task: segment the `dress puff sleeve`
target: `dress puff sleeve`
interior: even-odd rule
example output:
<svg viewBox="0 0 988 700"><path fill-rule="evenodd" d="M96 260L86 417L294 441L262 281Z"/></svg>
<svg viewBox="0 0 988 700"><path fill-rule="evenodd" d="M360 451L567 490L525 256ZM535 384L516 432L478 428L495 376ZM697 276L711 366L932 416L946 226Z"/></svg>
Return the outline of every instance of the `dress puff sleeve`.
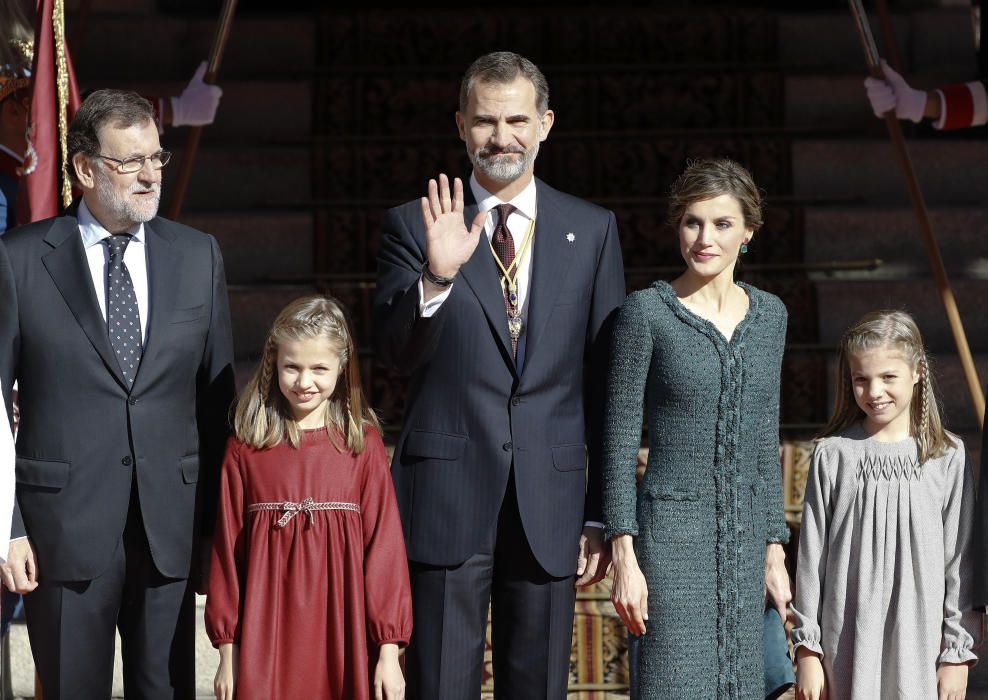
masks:
<svg viewBox="0 0 988 700"><path fill-rule="evenodd" d="M796 621L790 635L795 649L802 646L822 656L820 615L827 567L829 530L832 513L831 507L834 485L829 460L837 457L828 454L825 443L817 443L812 456L804 499L796 574L796 592L792 607Z"/></svg>
<svg viewBox="0 0 988 700"><path fill-rule="evenodd" d="M942 512L943 524L945 585L944 590L944 616L941 649L938 663L965 663L978 660L973 650L975 632L980 632L980 614L973 612L974 604L973 580L975 568L972 558L972 537L975 502L973 476L964 448L961 444L955 451L947 465L947 485Z"/></svg>
<svg viewBox="0 0 988 700"><path fill-rule="evenodd" d="M362 476L360 500L364 551L364 589L367 631L372 642L378 646L390 643L406 646L410 638L412 629L412 605L405 546L387 455L380 435L376 430L368 429L365 436L365 447L360 457Z"/></svg>
<svg viewBox="0 0 988 700"><path fill-rule="evenodd" d="M247 548L247 533L244 528L245 500L245 486L240 457L241 444L234 438L229 438L221 470L218 510L215 528L205 611L205 624L208 637L215 648L226 643L239 643L243 605L242 594L246 584Z"/></svg>
<svg viewBox="0 0 988 700"><path fill-rule="evenodd" d="M643 303L643 293L629 295L619 311L612 332L606 391L605 415L603 429L603 510L605 525L605 537L609 539L617 535L628 534L637 537L638 527L636 517L636 473L638 454L641 442L646 385L654 346L650 324Z"/></svg>

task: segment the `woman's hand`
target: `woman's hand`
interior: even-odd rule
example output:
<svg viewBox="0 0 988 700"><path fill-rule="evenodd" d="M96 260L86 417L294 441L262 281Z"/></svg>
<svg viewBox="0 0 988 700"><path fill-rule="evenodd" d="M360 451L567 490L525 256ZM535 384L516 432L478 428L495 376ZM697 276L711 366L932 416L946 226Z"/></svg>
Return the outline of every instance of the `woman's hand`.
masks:
<svg viewBox="0 0 988 700"><path fill-rule="evenodd" d="M238 646L227 642L219 647L220 660L214 680L214 693L216 700L233 700L235 692L238 674L239 652Z"/></svg>
<svg viewBox="0 0 988 700"><path fill-rule="evenodd" d="M769 543L766 548L765 571L765 591L766 599L778 612L784 622L788 615L787 609L792 597L789 575L785 565L785 554L783 546L777 543Z"/></svg>
<svg viewBox="0 0 988 700"><path fill-rule="evenodd" d="M399 650L396 644L390 643L380 645L379 656L374 673L374 700L404 700L405 694L405 681L399 663Z"/></svg>
<svg viewBox="0 0 988 700"><path fill-rule="evenodd" d="M613 584L611 598L619 616L630 632L640 636L646 633L645 622L648 618L648 600L647 583L638 565L633 546L633 538L629 535L619 535L612 539Z"/></svg>
<svg viewBox="0 0 988 700"><path fill-rule="evenodd" d="M796 652L797 660L796 687L796 700L826 700L827 696L825 681L825 676L820 656L804 647L798 647Z"/></svg>
<svg viewBox="0 0 988 700"><path fill-rule="evenodd" d="M943 663L938 667L937 676L938 700L965 700L969 666L965 663Z"/></svg>

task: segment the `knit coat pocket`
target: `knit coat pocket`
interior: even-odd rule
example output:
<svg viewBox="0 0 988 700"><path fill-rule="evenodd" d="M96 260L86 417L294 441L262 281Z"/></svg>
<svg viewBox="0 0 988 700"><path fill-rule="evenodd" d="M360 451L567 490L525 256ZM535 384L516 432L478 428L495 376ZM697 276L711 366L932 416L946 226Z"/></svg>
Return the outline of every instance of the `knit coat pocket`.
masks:
<svg viewBox="0 0 988 700"><path fill-rule="evenodd" d="M692 525L696 520L696 510L700 497L698 491L681 487L647 486L645 496L651 511L650 525L651 537L655 543L676 546L689 544L693 539Z"/></svg>

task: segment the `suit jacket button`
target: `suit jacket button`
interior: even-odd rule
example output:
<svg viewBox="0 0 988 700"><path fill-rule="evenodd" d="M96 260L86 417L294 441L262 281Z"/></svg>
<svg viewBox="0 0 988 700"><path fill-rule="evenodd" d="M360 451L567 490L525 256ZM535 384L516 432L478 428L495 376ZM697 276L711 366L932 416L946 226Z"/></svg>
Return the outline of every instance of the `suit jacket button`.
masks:
<svg viewBox="0 0 988 700"><path fill-rule="evenodd" d="M121 459L121 464L124 466L128 466L128 467L132 465L132 459L130 456L126 456Z"/></svg>
<svg viewBox="0 0 988 700"><path fill-rule="evenodd" d="M502 449L507 452L510 452L512 449L512 444L511 442L507 442L502 445Z"/></svg>
<svg viewBox="0 0 988 700"><path fill-rule="evenodd" d="M129 399L128 397L128 404L132 406L136 405L138 403L138 399L134 397L130 397Z"/></svg>
<svg viewBox="0 0 988 700"><path fill-rule="evenodd" d="M511 403L513 406L517 406L521 404L521 400L519 397L516 397L512 398Z"/></svg>

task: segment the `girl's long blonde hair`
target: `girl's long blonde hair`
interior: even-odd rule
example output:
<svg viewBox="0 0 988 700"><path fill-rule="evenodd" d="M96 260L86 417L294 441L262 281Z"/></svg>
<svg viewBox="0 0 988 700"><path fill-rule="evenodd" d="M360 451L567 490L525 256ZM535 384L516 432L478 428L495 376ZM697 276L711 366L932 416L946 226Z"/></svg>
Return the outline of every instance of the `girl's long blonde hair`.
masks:
<svg viewBox="0 0 988 700"><path fill-rule="evenodd" d="M920 464L931 458L942 456L951 442L943 426L940 406L930 365L918 327L910 315L901 311L881 310L868 313L843 334L839 349L836 399L832 416L818 437L825 437L839 433L865 416L854 398L849 362L852 355L878 348L888 348L902 353L903 357L921 377L913 389L910 410L910 430L916 441Z"/></svg>
<svg viewBox="0 0 988 700"><path fill-rule="evenodd" d="M326 427L335 446L341 451L345 448L358 455L364 450L364 428L372 427L380 431L379 421L365 400L361 386L356 348L350 323L343 307L336 299L323 296L306 296L291 302L280 312L267 336L259 366L241 394L237 404L234 423L236 436L240 441L257 449L271 448L285 439L293 447L298 447L301 432L280 389L277 375L278 343L320 338L325 340L340 359L340 376L326 411ZM344 446L337 443L337 436L343 436Z"/></svg>

